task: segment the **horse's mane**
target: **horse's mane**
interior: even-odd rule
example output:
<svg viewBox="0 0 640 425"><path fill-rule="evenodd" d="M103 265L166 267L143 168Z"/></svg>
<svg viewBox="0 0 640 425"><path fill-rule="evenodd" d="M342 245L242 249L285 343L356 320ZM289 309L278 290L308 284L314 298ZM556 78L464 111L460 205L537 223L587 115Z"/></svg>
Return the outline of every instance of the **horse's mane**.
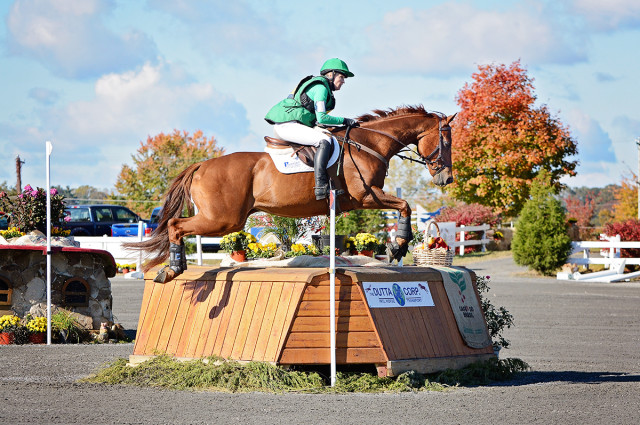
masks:
<svg viewBox="0 0 640 425"><path fill-rule="evenodd" d="M428 112L422 104L410 106L411 105L404 105L394 109L389 109L385 110L377 109L372 111L372 113L359 116L357 119L360 122L370 122L386 118L395 116L399 116L409 114L423 114L427 117L432 116L436 116L437 113Z"/></svg>

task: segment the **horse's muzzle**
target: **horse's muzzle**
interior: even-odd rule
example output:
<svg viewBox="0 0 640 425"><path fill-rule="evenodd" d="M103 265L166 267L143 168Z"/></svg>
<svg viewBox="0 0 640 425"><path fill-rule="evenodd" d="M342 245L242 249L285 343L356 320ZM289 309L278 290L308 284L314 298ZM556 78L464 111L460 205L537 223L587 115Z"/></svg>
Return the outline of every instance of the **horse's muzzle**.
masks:
<svg viewBox="0 0 640 425"><path fill-rule="evenodd" d="M433 177L433 183L439 186L445 186L451 183L453 183L454 180L450 168L446 167L439 172L434 176Z"/></svg>

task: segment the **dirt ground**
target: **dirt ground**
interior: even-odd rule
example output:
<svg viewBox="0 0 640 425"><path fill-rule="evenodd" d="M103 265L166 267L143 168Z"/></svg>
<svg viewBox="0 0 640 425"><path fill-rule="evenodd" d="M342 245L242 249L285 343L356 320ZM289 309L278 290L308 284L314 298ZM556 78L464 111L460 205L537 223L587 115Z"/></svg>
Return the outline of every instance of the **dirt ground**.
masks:
<svg viewBox="0 0 640 425"><path fill-rule="evenodd" d="M239 394L175 391L147 388L82 384L75 382L110 360L132 354L133 344L26 346L0 346L0 423L129 424L205 423L242 424L418 424L435 423L458 424L552 424L636 424L640 422L640 317L640 283L591 283L565 282L533 276L514 264L510 257L466 265L480 274L492 276L490 298L494 305L504 305L515 317L516 327L506 331L513 348L502 351L501 357L518 357L528 362L534 370L513 381L498 385L457 389L441 393L315 395L303 394L276 395L259 393ZM112 280L115 315L128 330L135 330L142 293L142 282L116 278Z"/></svg>

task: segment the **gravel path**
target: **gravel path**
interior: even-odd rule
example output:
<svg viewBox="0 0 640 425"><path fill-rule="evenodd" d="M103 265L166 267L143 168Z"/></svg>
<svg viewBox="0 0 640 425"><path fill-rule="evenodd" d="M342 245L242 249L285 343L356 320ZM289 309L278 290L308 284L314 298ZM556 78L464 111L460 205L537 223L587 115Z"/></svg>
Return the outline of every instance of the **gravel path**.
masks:
<svg viewBox="0 0 640 425"><path fill-rule="evenodd" d="M266 424L383 424L468 423L481 424L512 423L615 424L636 424L640 422L640 339L638 309L640 305L640 283L594 283L564 282L529 275L507 258L467 265L478 273L491 276L491 299L494 305L504 305L515 317L516 327L505 332L513 347L500 353L502 357L518 357L528 362L535 370L508 384L474 388L463 388L443 393L316 395L297 394L275 395L258 393L236 394L170 391L166 390L76 383L77 379L87 375L104 363L120 357L128 357L133 351L133 344L26 346L0 346L0 424L48 423L81 424L217 423ZM142 282L113 279L114 313L126 329L135 329L142 295Z"/></svg>

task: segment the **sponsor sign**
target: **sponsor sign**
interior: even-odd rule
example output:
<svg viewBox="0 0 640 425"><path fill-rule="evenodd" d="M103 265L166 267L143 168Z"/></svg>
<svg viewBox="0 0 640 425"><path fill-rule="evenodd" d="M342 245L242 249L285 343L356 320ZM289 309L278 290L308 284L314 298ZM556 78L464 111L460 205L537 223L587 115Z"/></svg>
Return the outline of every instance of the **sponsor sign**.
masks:
<svg viewBox="0 0 640 425"><path fill-rule="evenodd" d="M410 307L417 307L434 306L434 302L426 281L413 281L409 282L363 282L363 286L367 302L370 308Z"/></svg>

